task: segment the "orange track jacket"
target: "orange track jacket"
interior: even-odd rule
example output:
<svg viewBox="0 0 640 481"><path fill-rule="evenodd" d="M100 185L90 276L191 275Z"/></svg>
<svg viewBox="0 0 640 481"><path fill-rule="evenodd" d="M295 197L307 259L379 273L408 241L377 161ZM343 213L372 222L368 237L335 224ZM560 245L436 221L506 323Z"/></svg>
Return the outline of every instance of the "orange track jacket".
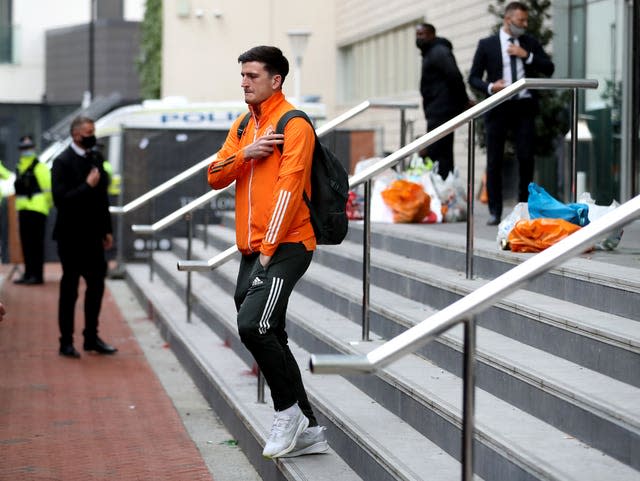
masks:
<svg viewBox="0 0 640 481"><path fill-rule="evenodd" d="M244 116L240 116L233 124L222 147L208 169L208 184L215 189L221 189L236 180L236 241L238 249L245 255L258 251L266 255L273 255L279 244L285 242L303 242L308 251L315 249L316 242L308 208L303 199L303 189L311 196L310 176L315 138L312 126L302 118L295 118L288 122L285 128L285 139L283 153L276 146L272 155L263 159L245 158L243 149L261 136L275 132L277 123L281 116L294 107L286 101L282 92L277 92L261 104L259 118L253 106L249 106L252 115L240 140L237 136L237 129Z"/></svg>

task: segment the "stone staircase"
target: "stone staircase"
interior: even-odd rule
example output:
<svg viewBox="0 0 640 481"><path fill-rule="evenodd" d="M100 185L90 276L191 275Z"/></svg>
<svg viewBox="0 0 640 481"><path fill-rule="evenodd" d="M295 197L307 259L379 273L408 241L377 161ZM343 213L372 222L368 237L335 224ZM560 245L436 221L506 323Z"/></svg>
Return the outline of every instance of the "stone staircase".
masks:
<svg viewBox="0 0 640 481"><path fill-rule="evenodd" d="M434 225L374 225L372 230L371 273L371 342L361 342L362 225L352 223L347 241L339 246L321 247L290 300L287 332L320 423L327 427L330 454L269 461L260 456L271 423L272 409L267 387L266 404L258 403L254 362L236 334L233 294L238 266L237 259L207 274L192 274L193 316L187 323L185 302L186 274L177 270L176 261L186 258L186 239L174 239L172 252L154 253L154 281L149 280L148 265L128 264L126 279L145 305L150 306L166 338L212 406L264 480L449 480L461 478L462 328L455 328L431 343L374 375L335 376L310 374L307 365L310 353L364 354L531 256L497 250L494 229L488 230L480 217L475 241L474 280L465 279L464 224ZM477 480L640 480L640 222L629 225L617 252L585 254L547 273L478 315L475 463ZM234 244L233 218L226 216L222 225L208 227L206 247L202 225L193 244L193 258L207 259Z"/></svg>

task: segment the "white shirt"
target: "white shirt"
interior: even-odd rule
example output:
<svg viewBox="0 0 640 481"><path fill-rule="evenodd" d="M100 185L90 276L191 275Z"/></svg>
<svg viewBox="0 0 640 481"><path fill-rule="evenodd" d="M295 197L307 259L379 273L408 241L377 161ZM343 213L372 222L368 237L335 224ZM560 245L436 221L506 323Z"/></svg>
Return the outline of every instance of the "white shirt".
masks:
<svg viewBox="0 0 640 481"><path fill-rule="evenodd" d="M74 142L72 140L71 144L71 148L75 151L75 153L82 157L86 157L86 150L79 146Z"/></svg>
<svg viewBox="0 0 640 481"><path fill-rule="evenodd" d="M518 80L525 77L524 63L529 64L533 61L533 54L530 53L526 60L516 57L516 79L512 79L511 68L511 57L507 52L508 47L510 44L509 38L514 38L513 44L519 46L520 44L518 39L505 32L504 28L499 29L499 35L502 55L503 73L502 77L505 81L507 86L512 84ZM529 98L531 95L528 90L521 91L517 98ZM491 82L488 87L488 93L491 94L493 84Z"/></svg>

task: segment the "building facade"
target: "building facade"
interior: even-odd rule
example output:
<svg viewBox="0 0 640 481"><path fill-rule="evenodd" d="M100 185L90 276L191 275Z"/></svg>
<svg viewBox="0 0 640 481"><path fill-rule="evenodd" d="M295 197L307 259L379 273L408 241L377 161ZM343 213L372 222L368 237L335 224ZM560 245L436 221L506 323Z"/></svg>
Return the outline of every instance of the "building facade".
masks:
<svg viewBox="0 0 640 481"><path fill-rule="evenodd" d="M478 40L489 34L499 19L488 12L489 2L478 0L456 0L451 2L398 0L351 0L295 3L287 0L256 2L248 6L235 4L229 0L176 0L164 2L163 95L184 95L193 100L227 100L241 97L236 56L254 44L274 44L280 46L289 59L293 58L287 31L303 28L311 32L302 65L300 82L302 94L317 96L326 104L328 116L332 117L365 99L392 98L415 103L419 107L406 112L408 140L425 133L425 123L418 92L420 57L414 43L415 24L425 21L435 24L438 35L450 39L460 69L466 79ZM614 199L621 201L638 192L638 114L640 102L638 92L638 0L556 0L552 4L550 25L554 31L555 43L549 48L556 65L556 78L596 78L600 83L598 90L580 94L580 119L587 122L592 136L591 145L580 144L578 168L586 174L585 186L592 190L598 203L607 203ZM397 149L402 141L398 110L370 109L347 124L351 128L373 128L378 132L377 151L380 155ZM540 169L553 171L540 176L564 185L570 183L565 174L566 148L560 148L554 162L540 163ZM463 127L456 134L456 163L466 177L467 131ZM479 148L476 153L476 178L484 171L485 155ZM285 92L291 97L295 74L294 70L285 84Z"/></svg>

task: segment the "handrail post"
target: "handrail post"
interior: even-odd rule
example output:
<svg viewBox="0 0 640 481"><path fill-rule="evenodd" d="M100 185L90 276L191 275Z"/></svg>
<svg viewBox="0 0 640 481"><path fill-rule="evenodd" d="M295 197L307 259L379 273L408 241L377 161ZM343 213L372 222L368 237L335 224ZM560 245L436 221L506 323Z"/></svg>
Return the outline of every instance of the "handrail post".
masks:
<svg viewBox="0 0 640 481"><path fill-rule="evenodd" d="M571 195L570 202L576 202L577 196L577 131L578 109L578 88L574 88L571 90L572 94L572 104L571 109L572 113L571 118L571 152L570 156L571 168Z"/></svg>
<svg viewBox="0 0 640 481"><path fill-rule="evenodd" d="M153 255L155 248L155 233L152 233L148 240L148 249L149 255L148 253L149 276L149 281L153 283L154 277L153 259Z"/></svg>
<svg viewBox="0 0 640 481"><path fill-rule="evenodd" d="M263 404L265 403L265 380L264 376L259 368L257 368L257 402Z"/></svg>
<svg viewBox="0 0 640 481"><path fill-rule="evenodd" d="M371 232L371 223L370 219L371 210L370 206L372 194L372 180L370 179L364 183L364 191L363 234L363 289L362 312L362 341L370 341L369 333L370 329L370 312L369 308L370 292L370 254Z"/></svg>
<svg viewBox="0 0 640 481"><path fill-rule="evenodd" d="M473 279L474 232L474 199L475 195L474 191L475 179L475 120L471 119L468 124L468 160L467 203L466 248L466 279Z"/></svg>
<svg viewBox="0 0 640 481"><path fill-rule="evenodd" d="M192 299L191 292L192 288L191 284L192 278L192 272L188 270L187 274L186 289L186 312L187 322L191 323L192 303ZM192 213L188 213L184 216L187 223L187 260L190 260L192 256L192 247L193 227L193 223L192 221L193 217Z"/></svg>
<svg viewBox="0 0 640 481"><path fill-rule="evenodd" d="M404 108L400 108L400 144L399 148L405 147L406 143L406 112ZM402 164L403 170L405 170L407 166L407 159L403 159Z"/></svg>
<svg viewBox="0 0 640 481"><path fill-rule="evenodd" d="M203 242L204 248L207 249L208 247L208 237L209 215L209 208L205 208L203 213L204 217L204 223Z"/></svg>
<svg viewBox="0 0 640 481"><path fill-rule="evenodd" d="M464 355L463 378L463 393L462 460L462 481L473 481L473 469L474 453L473 449L475 408L475 362L476 340L476 329L474 317L472 316L464 322Z"/></svg>

